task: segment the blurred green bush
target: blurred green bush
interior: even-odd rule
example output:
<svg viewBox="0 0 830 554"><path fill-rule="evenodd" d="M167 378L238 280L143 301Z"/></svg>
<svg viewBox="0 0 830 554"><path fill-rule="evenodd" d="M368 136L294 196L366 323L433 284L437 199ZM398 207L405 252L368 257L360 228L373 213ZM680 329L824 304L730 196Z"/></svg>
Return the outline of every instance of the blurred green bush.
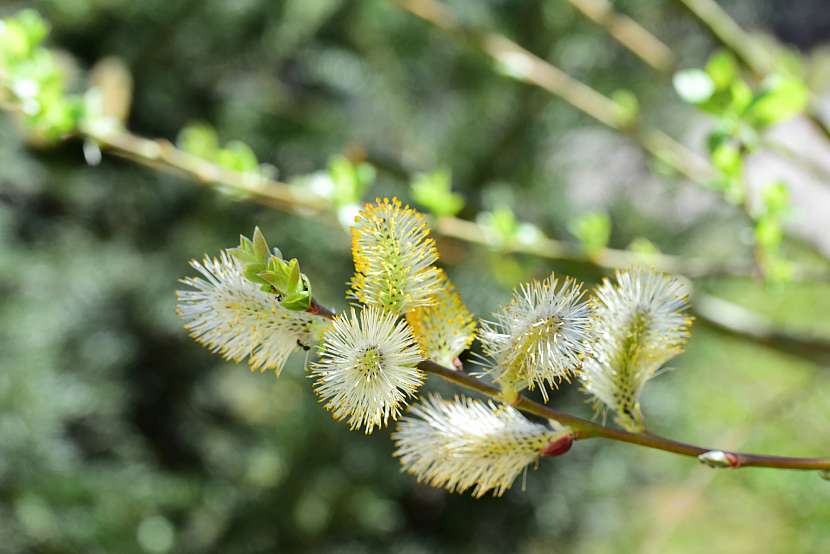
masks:
<svg viewBox="0 0 830 554"><path fill-rule="evenodd" d="M618 445L585 443L533 473L503 499L474 500L417 485L400 473L386 432L367 438L331 421L314 398L297 355L278 383L211 356L186 337L174 313L176 278L188 273L186 260L236 244L238 234L260 225L288 257L299 257L321 300L342 308L342 286L351 274L347 236L331 223L284 215L107 156L98 168L84 167L79 143L70 142L46 151L24 145L10 117L0 123L0 552L74 553L457 552L595 553L642 552L821 552L830 550L830 489L814 475L756 470L714 473L682 459ZM51 43L72 53L87 67L107 55L124 58L136 84L129 126L142 134L172 138L191 121L210 121L222 144L243 139L254 157L290 176L318 170L349 147L361 148L380 170L368 194L407 196L408 182L400 176L450 167L462 217L510 208L552 236L567 237L571 228L587 243L624 247L643 236L665 252L729 257L742 246L735 210L705 203L674 182L657 187L639 155L618 138L543 93L498 76L487 59L380 0L191 1L42 0L4 5L1 15L34 6L54 25ZM656 427L675 437L711 444L805 455L824 453L830 443L830 383L824 368L697 328L685 356L648 390L645 408ZM695 116L661 80L561 0L509 2L452 1L464 20L493 27L603 91L634 90L646 117L677 133ZM448 242L438 246L472 311L483 315L505 299L515 282L553 270L596 281L600 274L582 266L501 255ZM703 286L789 324L830 332L828 286L781 285L766 289L744 281L714 280ZM714 46L676 5L626 0L617 6L663 37L689 65L701 65ZM567 387L552 401L586 415L590 409ZM733 3L751 25L764 13L760 2ZM610 237L603 221L575 217L598 210L611 218Z"/></svg>

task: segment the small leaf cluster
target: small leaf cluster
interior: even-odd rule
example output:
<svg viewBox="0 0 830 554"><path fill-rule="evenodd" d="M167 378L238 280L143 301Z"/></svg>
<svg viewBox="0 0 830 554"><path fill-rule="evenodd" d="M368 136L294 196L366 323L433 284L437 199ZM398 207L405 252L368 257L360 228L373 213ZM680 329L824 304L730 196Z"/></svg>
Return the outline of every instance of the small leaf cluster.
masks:
<svg viewBox="0 0 830 554"><path fill-rule="evenodd" d="M84 115L84 105L82 96L66 94L66 72L56 56L42 45L49 31L49 25L33 10L23 10L14 16L0 21L0 99L11 103L18 107L24 124L34 142L48 143L60 140L73 133L78 127Z"/></svg>
<svg viewBox="0 0 830 554"><path fill-rule="evenodd" d="M573 221L569 227L571 232L580 242L584 251L589 255L594 257L600 254L607 247L611 234L611 220L607 214L598 212L593 212L585 214Z"/></svg>
<svg viewBox="0 0 830 554"><path fill-rule="evenodd" d="M760 254L763 258L764 265L768 278L774 281L788 281L792 279L794 270L792 262L784 258L781 249L783 238L782 221L791 209L789 190L785 183L777 181L769 184L762 190L761 199L761 207L756 215L755 240Z"/></svg>
<svg viewBox="0 0 830 554"><path fill-rule="evenodd" d="M674 77L674 84L677 91L684 100L717 118L717 125L707 138L707 145L711 161L721 175L710 185L723 192L726 198L736 203L743 202L746 192L743 178L744 158L758 147L761 133L772 125L791 119L805 110L809 100L809 94L806 84L799 77L783 71L768 76L754 90L742 76L738 62L730 52L719 51L712 55L703 69L689 69L678 72Z"/></svg>
<svg viewBox="0 0 830 554"><path fill-rule="evenodd" d="M446 169L438 169L431 172L419 174L412 181L410 187L412 196L414 201L425 208L434 216L438 217L455 216L464 208L465 201L463 196L451 190L451 172Z"/></svg>
<svg viewBox="0 0 830 554"><path fill-rule="evenodd" d="M333 183L332 198L336 207L340 207L359 204L363 195L374 182L376 177L376 170L371 164L361 161L355 161L346 156L341 155L330 159L328 166L328 175Z"/></svg>
<svg viewBox="0 0 830 554"><path fill-rule="evenodd" d="M248 173L267 174L273 172L273 167L261 164L252 148L244 142L234 140L221 145L216 131L209 125L202 123L193 123L183 128L180 132L177 139L177 145L186 152L200 158L214 163L227 170L242 173Z"/></svg>
<svg viewBox="0 0 830 554"><path fill-rule="evenodd" d="M489 242L498 249L506 249L514 245L519 244L528 246L536 244L546 237L544 233L536 226L530 223L519 221L511 208L503 206L491 211L480 212L477 217L477 221Z"/></svg>
<svg viewBox="0 0 830 554"><path fill-rule="evenodd" d="M263 291L276 294L281 298L280 303L284 308L295 311L306 311L310 308L312 296L310 283L307 277L301 273L297 258L285 261L278 248L270 248L258 226L254 231L252 240L240 235L240 245L228 251L244 265L244 276L250 281L259 285Z"/></svg>
<svg viewBox="0 0 830 554"><path fill-rule="evenodd" d="M782 69L766 77L754 90L742 76L738 62L730 52L720 51L710 57L704 69L690 69L678 72L674 78L675 88L683 99L717 118L716 126L707 136L707 148L712 165L718 170L718 176L710 184L728 200L737 204L747 202L747 186L744 176L745 158L760 146L762 133L771 126L795 117L807 108L809 101L809 91L804 81L791 70ZM788 280L792 273L791 264L781 256L780 249L783 237L781 222L789 207L789 196L786 184L776 180L762 189L761 208L750 213L755 223L756 258L768 278L774 280Z"/></svg>

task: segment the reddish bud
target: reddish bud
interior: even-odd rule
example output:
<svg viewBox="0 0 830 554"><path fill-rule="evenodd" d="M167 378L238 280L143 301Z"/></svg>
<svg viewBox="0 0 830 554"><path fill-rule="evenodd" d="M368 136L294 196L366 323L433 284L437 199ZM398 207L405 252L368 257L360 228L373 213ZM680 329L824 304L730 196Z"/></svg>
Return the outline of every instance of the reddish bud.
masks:
<svg viewBox="0 0 830 554"><path fill-rule="evenodd" d="M548 457L558 456L564 454L570 450L574 441L574 438L572 434L567 434L556 439L548 444L541 452L541 456Z"/></svg>

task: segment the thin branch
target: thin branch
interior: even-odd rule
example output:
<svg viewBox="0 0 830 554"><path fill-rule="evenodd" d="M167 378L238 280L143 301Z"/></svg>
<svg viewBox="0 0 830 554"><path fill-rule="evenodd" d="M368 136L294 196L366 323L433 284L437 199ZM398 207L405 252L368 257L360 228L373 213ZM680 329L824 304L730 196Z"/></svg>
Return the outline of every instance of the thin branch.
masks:
<svg viewBox="0 0 830 554"><path fill-rule="evenodd" d="M501 65L503 69L515 79L541 88L556 96L604 125L627 135L651 155L695 183L706 185L715 175L715 171L707 160L659 130L640 127L621 110L616 102L582 82L577 80L550 63L503 36L470 28L464 25L440 3L433 0L390 0L402 8L443 30L467 40Z"/></svg>
<svg viewBox="0 0 830 554"><path fill-rule="evenodd" d="M731 16L715 0L679 0L693 15L697 17L722 44L738 56L753 72L762 77L769 75L775 68L775 58L751 35L745 32ZM828 140L830 140L830 128L820 116L813 102L805 115L810 123Z"/></svg>
<svg viewBox="0 0 830 554"><path fill-rule="evenodd" d="M200 184L226 187L249 196L251 200L286 211L303 214L332 212L333 206L327 200L268 177L229 170L177 148L170 142L162 139L149 139L135 135L127 131L110 129L103 131L85 128L80 131L82 137L93 140L102 148L118 156L152 168L165 170L189 177ZM624 269L643 264L663 272L684 275L690 278L734 276L739 277L751 276L752 266L741 262L716 263L700 258L687 258L662 254L645 254L616 249L605 249L596 255L589 255L577 245L543 237L532 245L518 242L498 246L505 252L529 254L550 259L577 262L607 269ZM494 246L489 240L484 229L477 223L453 217L442 217L434 220L434 230L436 234L449 238L490 247ZM820 278L829 276L816 274Z"/></svg>
<svg viewBox="0 0 830 554"><path fill-rule="evenodd" d="M518 409L537 416L557 421L572 428L575 432L575 439L603 438L614 441L627 443L689 457L697 457L702 454L718 450L680 442L652 434L639 434L608 427L595 422L559 411L520 395L513 405ZM804 458L775 456L723 451L734 459L733 467L763 467L785 469L816 470L830 469L830 458ZM444 367L430 360L426 360L417 365L421 370L438 376L450 382L494 398L499 398L500 393L499 389L465 373Z"/></svg>
<svg viewBox="0 0 830 554"><path fill-rule="evenodd" d="M767 75L773 68L774 60L768 53L752 36L745 32L729 14L714 0L679 0L687 9L701 21L722 44L737 55L752 71L761 76Z"/></svg>
<svg viewBox="0 0 830 554"><path fill-rule="evenodd" d="M658 38L633 19L625 15L615 11L613 5L607 0L569 0L570 4L589 19L602 27L612 37L622 45L658 72L665 73L671 72L674 67L674 55L669 47Z"/></svg>
<svg viewBox="0 0 830 554"><path fill-rule="evenodd" d="M724 451L711 448L706 448L673 440L650 433L633 433L619 429L608 427L590 420L566 413L536 402L520 394L512 405L519 410L547 419L556 421L571 428L574 432L574 440L581 440L599 438L626 443L689 457L696 457L714 451L721 452L732 459L731 467L735 469L745 467L762 467L782 469L813 470L830 470L830 458L814 458L786 457ZM425 372L438 376L447 381L472 391L477 392L500 401L501 397L500 389L462 371L448 368L431 360L422 360L417 367ZM334 311L328 309L311 313L330 319L334 317ZM320 305L314 300L313 305Z"/></svg>
<svg viewBox="0 0 830 554"><path fill-rule="evenodd" d="M830 169L785 143L777 140L766 137L762 141L762 145L774 154L785 160L795 164L807 172L813 177L825 185L830 185Z"/></svg>
<svg viewBox="0 0 830 554"><path fill-rule="evenodd" d="M762 316L743 307L724 300L697 292L693 298L693 309L698 321L722 333L803 358L811 361L822 367L830 365L830 340L823 336L784 329Z"/></svg>
<svg viewBox="0 0 830 554"><path fill-rule="evenodd" d="M716 263L700 258L686 258L661 254L645 254L627 250L605 249L595 255L589 255L578 245L548 238L542 238L530 243L514 242L497 247L505 252L526 254L554 260L562 260L588 264L606 269L627 269L637 265L646 265L662 272L684 275L690 278L735 276L744 277L751 276L752 264L738 262ZM441 217L433 221L433 228L436 234L442 236L484 246L493 247L491 241L478 223L451 217Z"/></svg>
<svg viewBox="0 0 830 554"><path fill-rule="evenodd" d="M306 191L298 191L289 185L255 173L245 173L229 170L177 148L171 142L161 139L149 139L135 135L125 130L84 128L80 130L81 136L93 141L103 148L118 156L155 169L163 169L189 177L200 184L227 187L250 196L255 201L290 212L321 212L330 210L329 202Z"/></svg>

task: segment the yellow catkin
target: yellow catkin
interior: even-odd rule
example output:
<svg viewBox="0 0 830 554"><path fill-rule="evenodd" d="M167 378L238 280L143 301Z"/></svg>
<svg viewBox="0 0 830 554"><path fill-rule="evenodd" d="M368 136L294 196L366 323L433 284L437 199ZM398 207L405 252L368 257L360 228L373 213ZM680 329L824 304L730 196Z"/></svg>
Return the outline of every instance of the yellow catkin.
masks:
<svg viewBox="0 0 830 554"><path fill-rule="evenodd" d="M440 288L434 299L435 303L430 306L416 308L407 312L406 318L425 356L447 366L451 366L459 355L470 346L475 336L476 322L445 272L439 270Z"/></svg>
<svg viewBox="0 0 830 554"><path fill-rule="evenodd" d="M398 199L376 199L375 204L366 204L356 218L352 233L352 251L356 273L351 279L350 296L364 304L377 306L393 313L402 313L434 303L434 296L440 291L439 270L432 265L438 260L437 250L424 216L411 208L402 206Z"/></svg>

